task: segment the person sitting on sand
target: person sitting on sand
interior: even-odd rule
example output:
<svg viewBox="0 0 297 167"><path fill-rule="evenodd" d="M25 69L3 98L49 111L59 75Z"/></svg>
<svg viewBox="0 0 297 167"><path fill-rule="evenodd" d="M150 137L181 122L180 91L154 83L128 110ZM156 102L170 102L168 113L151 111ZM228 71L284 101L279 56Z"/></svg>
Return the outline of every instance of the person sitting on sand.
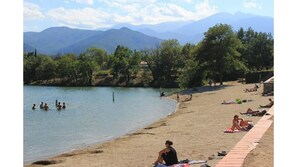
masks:
<svg viewBox="0 0 297 167"><path fill-rule="evenodd" d="M43 102L41 102L40 107L40 109L44 109L44 105Z"/></svg>
<svg viewBox="0 0 297 167"><path fill-rule="evenodd" d="M260 105L261 108L270 108L274 105L274 101L270 98L269 97L269 102L270 100L269 104L265 105L264 106Z"/></svg>
<svg viewBox="0 0 297 167"><path fill-rule="evenodd" d="M238 130L245 130L245 128L241 127L239 123L239 120L242 121L244 120L241 118L240 119L238 115L235 115L233 119L232 124L231 130L233 131L237 129Z"/></svg>
<svg viewBox="0 0 297 167"><path fill-rule="evenodd" d="M46 112L49 108L47 104L48 103L45 103L44 108L44 109Z"/></svg>
<svg viewBox="0 0 297 167"><path fill-rule="evenodd" d="M263 111L257 110L253 110L250 108L249 107L245 113L241 113L240 111L240 114L245 115L260 116L262 116L266 114L268 112L265 110L261 110Z"/></svg>
<svg viewBox="0 0 297 167"><path fill-rule="evenodd" d="M34 104L33 103L32 110L35 110L36 109L36 105Z"/></svg>
<svg viewBox="0 0 297 167"><path fill-rule="evenodd" d="M178 164L178 160L176 150L172 147L173 143L172 141L168 140L165 142L165 146L166 148L160 151L157 159L153 164L155 167L163 167L172 165L177 164ZM165 161L165 164L163 164L163 161Z"/></svg>
<svg viewBox="0 0 297 167"><path fill-rule="evenodd" d="M246 93L247 92L252 92L257 91L258 87L259 88L257 84L254 84L256 85L252 88L247 88L243 91Z"/></svg>
<svg viewBox="0 0 297 167"><path fill-rule="evenodd" d="M66 109L66 106L64 101L63 104L62 109Z"/></svg>
<svg viewBox="0 0 297 167"><path fill-rule="evenodd" d="M192 99L192 95L191 93L189 98L188 96L184 101L191 101Z"/></svg>

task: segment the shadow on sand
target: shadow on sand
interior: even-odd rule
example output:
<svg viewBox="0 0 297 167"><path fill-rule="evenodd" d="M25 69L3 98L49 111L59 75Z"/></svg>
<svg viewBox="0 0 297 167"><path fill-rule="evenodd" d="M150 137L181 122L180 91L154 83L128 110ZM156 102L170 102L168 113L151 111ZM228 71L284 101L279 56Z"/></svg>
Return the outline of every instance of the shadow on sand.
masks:
<svg viewBox="0 0 297 167"><path fill-rule="evenodd" d="M232 85L220 85L218 86L205 86L190 88L186 90L184 90L180 92L178 92L182 95L187 95L197 93L210 92L219 90L224 89L228 87L234 86Z"/></svg>

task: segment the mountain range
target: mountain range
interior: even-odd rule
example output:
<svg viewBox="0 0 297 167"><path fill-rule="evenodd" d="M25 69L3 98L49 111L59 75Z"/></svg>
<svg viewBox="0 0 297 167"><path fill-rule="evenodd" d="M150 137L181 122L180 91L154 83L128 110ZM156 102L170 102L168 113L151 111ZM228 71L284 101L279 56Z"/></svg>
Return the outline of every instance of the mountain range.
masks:
<svg viewBox="0 0 297 167"><path fill-rule="evenodd" d="M96 29L97 30L88 30L74 29L66 27L52 27L39 32L24 32L24 52L31 52L36 48L39 53L54 55L68 53L74 53L78 54L90 47L99 47L104 49L111 53L114 51L117 45L123 45L128 47L133 50L139 50L147 48L148 49L156 47L162 40L171 39L177 39L181 44L190 43L198 43L204 36L204 34L208 29L216 24L221 23L230 24L235 32L241 27L245 29L250 27L259 32L266 32L274 35L273 23L274 19L270 17L260 16L238 12L234 14L224 13L218 13L197 21L190 21L168 22L154 25L148 24L139 25L125 24L119 24L112 27Z"/></svg>

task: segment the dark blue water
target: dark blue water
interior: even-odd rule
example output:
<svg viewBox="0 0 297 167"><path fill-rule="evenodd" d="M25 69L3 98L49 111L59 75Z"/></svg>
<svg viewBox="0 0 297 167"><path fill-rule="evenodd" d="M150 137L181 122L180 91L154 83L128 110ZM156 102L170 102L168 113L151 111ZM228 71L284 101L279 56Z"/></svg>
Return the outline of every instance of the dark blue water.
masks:
<svg viewBox="0 0 297 167"><path fill-rule="evenodd" d="M24 161L29 162L52 156L58 154L87 146L88 145L108 140L128 133L155 121L175 111L176 103L174 101L159 97L159 89L143 88L116 88L102 87L77 88L33 86L24 86ZM61 102L66 102L66 110L58 111L55 106L55 99ZM50 110L46 111L39 109L39 105L41 101L48 103ZM34 112L31 108L33 103L37 104L37 108ZM112 91L115 95L115 102L112 101Z"/></svg>

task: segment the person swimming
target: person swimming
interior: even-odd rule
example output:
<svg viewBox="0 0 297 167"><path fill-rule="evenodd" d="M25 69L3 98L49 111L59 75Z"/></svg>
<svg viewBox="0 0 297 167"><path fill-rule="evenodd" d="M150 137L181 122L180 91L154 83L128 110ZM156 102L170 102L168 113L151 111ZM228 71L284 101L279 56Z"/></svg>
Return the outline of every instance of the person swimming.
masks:
<svg viewBox="0 0 297 167"><path fill-rule="evenodd" d="M33 104L32 109L33 110L37 109L36 108L36 104Z"/></svg>
<svg viewBox="0 0 297 167"><path fill-rule="evenodd" d="M49 108L47 104L48 103L45 103L44 108L44 109L46 112Z"/></svg>
<svg viewBox="0 0 297 167"><path fill-rule="evenodd" d="M44 105L43 102L41 102L40 107L40 109L44 109Z"/></svg>
<svg viewBox="0 0 297 167"><path fill-rule="evenodd" d="M62 109L62 106L60 102L58 102L57 109L60 110Z"/></svg>
<svg viewBox="0 0 297 167"><path fill-rule="evenodd" d="M63 104L62 109L66 109L66 106L64 101Z"/></svg>
<svg viewBox="0 0 297 167"><path fill-rule="evenodd" d="M165 142L165 146L166 148L160 151L157 159L153 164L155 167L162 166L172 166L170 165L178 164L178 160L176 150L172 147L173 143L172 141L168 140ZM165 164L163 164L163 161L165 161Z"/></svg>

